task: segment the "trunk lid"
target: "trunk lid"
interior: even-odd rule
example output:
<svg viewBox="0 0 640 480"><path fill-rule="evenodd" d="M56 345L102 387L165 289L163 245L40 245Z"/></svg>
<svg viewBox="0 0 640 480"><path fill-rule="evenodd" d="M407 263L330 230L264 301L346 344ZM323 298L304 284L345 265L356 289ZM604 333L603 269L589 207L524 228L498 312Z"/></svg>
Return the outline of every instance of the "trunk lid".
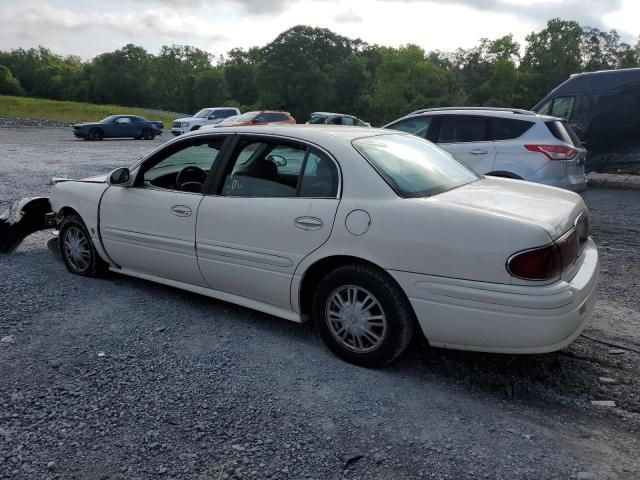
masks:
<svg viewBox="0 0 640 480"><path fill-rule="evenodd" d="M583 200L578 194L565 190L518 180L488 177L483 179L437 195L433 198L439 202L511 218L541 227L555 240L571 229L579 215L587 209Z"/></svg>

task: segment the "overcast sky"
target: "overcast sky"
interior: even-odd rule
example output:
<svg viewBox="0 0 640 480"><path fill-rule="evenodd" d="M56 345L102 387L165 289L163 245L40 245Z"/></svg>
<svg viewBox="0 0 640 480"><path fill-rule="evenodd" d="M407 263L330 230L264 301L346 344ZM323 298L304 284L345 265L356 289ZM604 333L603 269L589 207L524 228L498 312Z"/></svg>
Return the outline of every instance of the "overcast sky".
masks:
<svg viewBox="0 0 640 480"><path fill-rule="evenodd" d="M219 55L234 47L262 46L289 27L300 24L325 27L349 37L388 46L415 43L429 50L437 49L447 51L474 46L481 37L495 38L512 32L521 44L529 32L543 28L547 20L554 17L576 20L582 24L608 30L616 28L625 41L635 43L640 33L640 1L636 0L134 0L0 0L0 50L45 45L57 53L78 55L86 59L106 51L111 51L129 43L141 45L154 54L165 44L190 44Z"/></svg>

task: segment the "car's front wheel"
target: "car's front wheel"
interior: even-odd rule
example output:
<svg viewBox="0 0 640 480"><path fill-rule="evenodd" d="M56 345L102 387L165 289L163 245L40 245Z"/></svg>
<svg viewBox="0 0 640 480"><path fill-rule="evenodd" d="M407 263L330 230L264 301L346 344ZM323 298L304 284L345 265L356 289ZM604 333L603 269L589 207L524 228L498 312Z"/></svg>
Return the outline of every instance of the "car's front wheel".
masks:
<svg viewBox="0 0 640 480"><path fill-rule="evenodd" d="M404 351L412 339L416 323L412 309L407 299L394 280L386 273L371 266L354 264L341 267L328 274L320 283L314 297L313 314L316 327L325 342L336 355L351 363L372 368L382 367L392 362Z"/></svg>
<svg viewBox="0 0 640 480"><path fill-rule="evenodd" d="M90 130L89 135L89 139L95 141L99 141L103 139L104 138L104 134L102 130L98 128L95 128Z"/></svg>
<svg viewBox="0 0 640 480"><path fill-rule="evenodd" d="M73 214L65 217L59 226L59 244L62 257L68 271L78 275L92 277L98 276L106 272L108 268L106 263L100 258L95 248L85 225L79 216Z"/></svg>

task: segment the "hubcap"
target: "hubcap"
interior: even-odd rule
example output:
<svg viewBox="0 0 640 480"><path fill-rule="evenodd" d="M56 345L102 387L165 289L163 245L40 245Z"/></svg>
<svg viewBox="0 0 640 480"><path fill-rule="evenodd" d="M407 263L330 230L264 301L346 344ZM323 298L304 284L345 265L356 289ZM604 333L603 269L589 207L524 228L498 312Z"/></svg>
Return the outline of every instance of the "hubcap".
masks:
<svg viewBox="0 0 640 480"><path fill-rule="evenodd" d="M325 310L325 317L331 332L335 339L349 350L359 353L364 353L372 351L379 347L384 340L387 332L387 321L383 310L377 299L369 291L357 286L349 285L340 287L333 292L328 298Z"/></svg>
<svg viewBox="0 0 640 480"><path fill-rule="evenodd" d="M72 226L65 230L63 242L66 257L68 261L76 270L81 271L85 270L89 266L90 254L89 244L84 233L78 227Z"/></svg>

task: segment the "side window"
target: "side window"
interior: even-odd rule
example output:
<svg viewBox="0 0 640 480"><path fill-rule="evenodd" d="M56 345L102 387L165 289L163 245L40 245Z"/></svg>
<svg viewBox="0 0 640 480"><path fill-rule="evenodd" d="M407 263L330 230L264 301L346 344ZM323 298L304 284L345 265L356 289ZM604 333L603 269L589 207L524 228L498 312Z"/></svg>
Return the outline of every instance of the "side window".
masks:
<svg viewBox="0 0 640 480"><path fill-rule="evenodd" d="M345 125L352 126L356 124L355 119L352 117L342 117L342 124Z"/></svg>
<svg viewBox="0 0 640 480"><path fill-rule="evenodd" d="M517 120L504 118L491 118L489 120L490 130L489 139L494 141L501 140L515 139L521 136L535 124L528 121Z"/></svg>
<svg viewBox="0 0 640 480"><path fill-rule="evenodd" d="M335 198L337 194L339 177L337 169L333 161L323 154L312 149L308 154L300 189L300 197L327 198Z"/></svg>
<svg viewBox="0 0 640 480"><path fill-rule="evenodd" d="M232 162L230 173L225 178L222 194L226 196L259 197L295 197L306 153L306 147L270 142L245 142L240 145Z"/></svg>
<svg viewBox="0 0 640 480"><path fill-rule="evenodd" d="M550 115L551 111L552 100L548 100L537 112L538 114L543 115Z"/></svg>
<svg viewBox="0 0 640 480"><path fill-rule="evenodd" d="M334 116L329 120L328 124L335 125L342 125L343 123L343 117L338 116Z"/></svg>
<svg viewBox="0 0 640 480"><path fill-rule="evenodd" d="M559 97L553 100L553 104L551 110L551 115L557 117L567 120L570 118L573 108L575 97L571 96L565 97Z"/></svg>
<svg viewBox="0 0 640 480"><path fill-rule="evenodd" d="M425 138L427 132L433 118L429 116L420 116L418 117L413 117L402 120L394 124L389 126L388 128L405 132L409 133Z"/></svg>
<svg viewBox="0 0 640 480"><path fill-rule="evenodd" d="M483 117L454 115L443 115L437 143L450 143L477 142L486 140L486 119Z"/></svg>
<svg viewBox="0 0 640 480"><path fill-rule="evenodd" d="M130 117L119 117L115 122L116 124L121 125L130 124L132 121Z"/></svg>
<svg viewBox="0 0 640 480"><path fill-rule="evenodd" d="M214 139L202 140L197 142L170 147L165 155L151 159L142 165L142 181L138 180L138 187L154 187L193 192L200 192L208 174L212 169L224 141L224 137Z"/></svg>

